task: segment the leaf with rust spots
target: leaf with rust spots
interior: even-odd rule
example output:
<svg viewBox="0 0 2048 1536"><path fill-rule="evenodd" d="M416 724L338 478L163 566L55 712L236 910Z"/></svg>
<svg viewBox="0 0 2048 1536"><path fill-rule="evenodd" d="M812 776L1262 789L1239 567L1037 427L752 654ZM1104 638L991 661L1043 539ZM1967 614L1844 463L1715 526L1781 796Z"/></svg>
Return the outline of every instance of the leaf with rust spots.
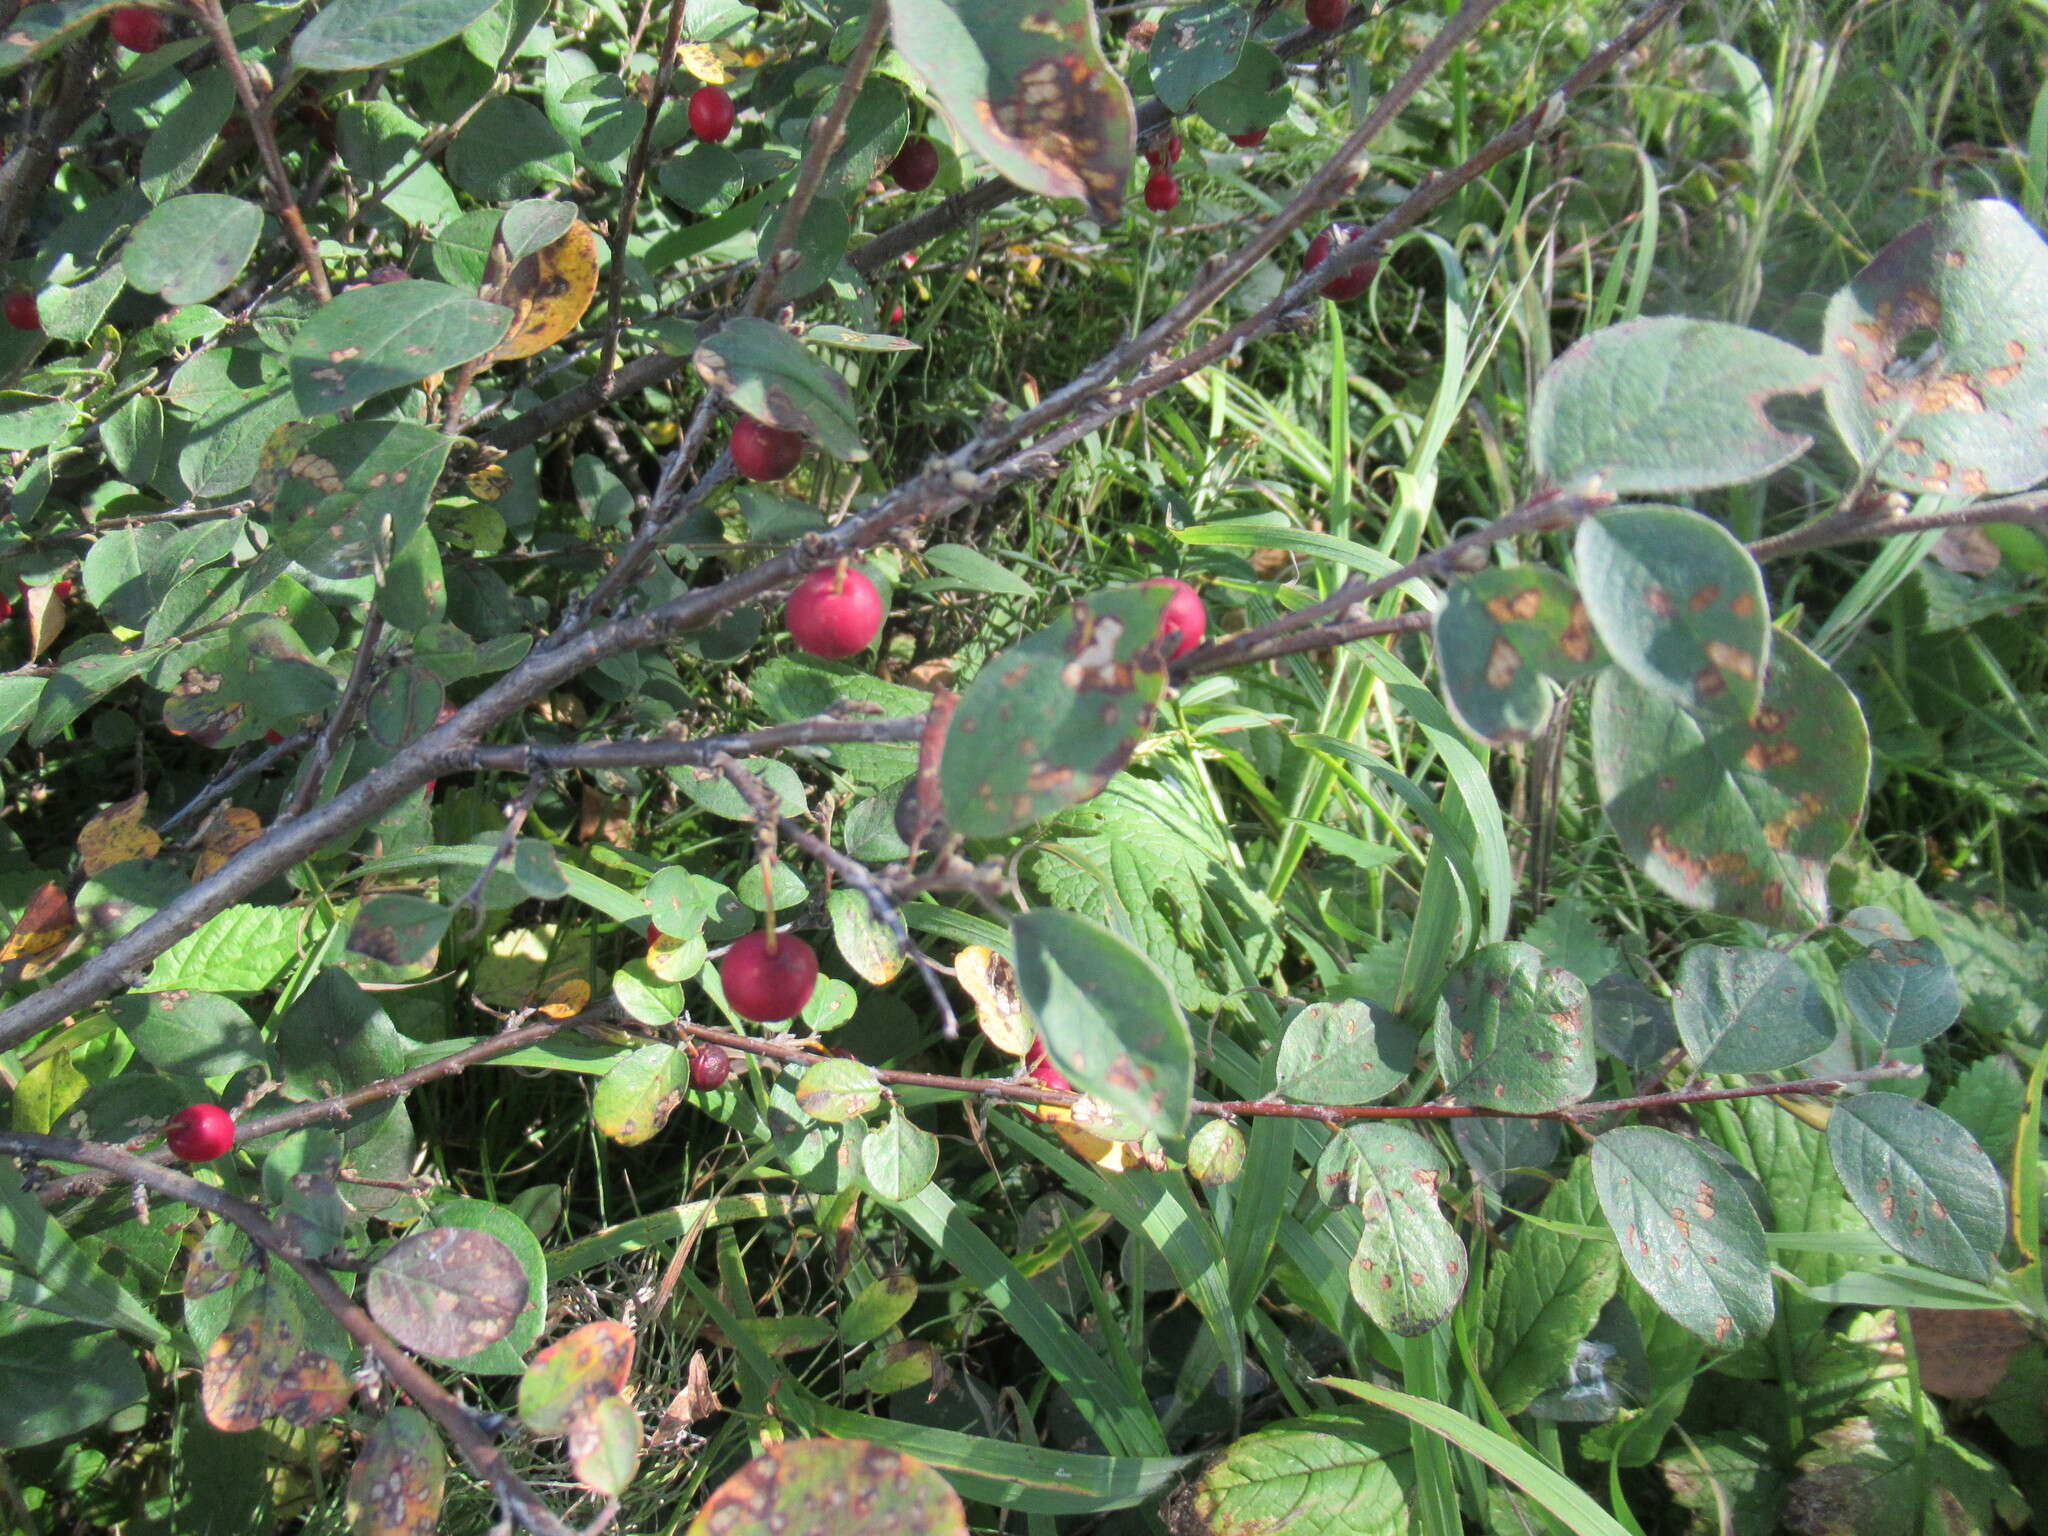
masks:
<svg viewBox="0 0 2048 1536"><path fill-rule="evenodd" d="M398 551L424 527L429 504L455 439L414 422L384 420L343 423L309 435L292 423L286 437L273 443L282 462L271 470L272 487L262 516L276 548L321 576L341 580L385 573ZM407 285L388 284L380 292Z"/></svg>
<svg viewBox="0 0 2048 1536"><path fill-rule="evenodd" d="M2032 1334L2024 1319L2014 1312L1994 1309L1915 1309L1910 1312L1913 1352L1918 1364L1922 1389L1944 1398L1981 1398L1989 1395L2003 1382L2015 1356L2032 1342Z"/></svg>
<svg viewBox="0 0 2048 1536"><path fill-rule="evenodd" d="M375 284L343 292L318 309L292 337L288 349L293 391L300 409L308 416L334 413L492 353L512 327L513 311L432 280L414 279L401 282Z"/></svg>
<svg viewBox="0 0 2048 1536"><path fill-rule="evenodd" d="M199 854L194 864L193 881L197 883L224 867L235 854L262 835L263 827L260 815L252 809L228 806L208 820L201 841Z"/></svg>
<svg viewBox="0 0 2048 1536"><path fill-rule="evenodd" d="M507 1334L528 1300L529 1284L520 1260L503 1242L487 1233L464 1227L441 1227L408 1233L376 1262L366 1285L366 1302L373 1316L407 1349L456 1361L477 1354Z"/></svg>
<svg viewBox="0 0 2048 1536"><path fill-rule="evenodd" d="M1889 1246L1914 1263L1974 1281L1988 1282L1995 1276L2007 1226L2005 1191L1999 1171L1963 1125L1939 1109L1896 1093L1866 1092L1837 1103L1828 1119L1829 1150L1842 1185L1870 1225Z"/></svg>
<svg viewBox="0 0 2048 1536"><path fill-rule="evenodd" d="M201 1372L201 1403L209 1423L229 1433L253 1429L274 1416L304 1428L341 1413L353 1392L348 1378L335 1360L303 1346L304 1328L298 1305L278 1278L272 1277L238 1303L227 1329L211 1342Z"/></svg>
<svg viewBox="0 0 2048 1536"><path fill-rule="evenodd" d="M1695 945L1682 959L1674 1001L1675 1024L1696 1068L1703 1073L1761 1072L1791 1067L1824 1051L1836 1036L1833 1017L1816 981L1790 955L1765 949Z"/></svg>
<svg viewBox="0 0 2048 1536"><path fill-rule="evenodd" d="M1435 617L1434 628L1445 699L1462 726L1490 744L1529 739L1547 724L1561 684L1598 671L1608 659L1577 590L1561 575L1544 567L1527 565L1480 571L1453 583Z"/></svg>
<svg viewBox="0 0 2048 1536"><path fill-rule="evenodd" d="M1827 921L1826 870L1861 818L1870 762L1869 734L1855 697L1834 673L1797 639L1781 632L1774 637L1761 705L1749 720L1701 720L1617 668L1603 674L1594 692L1592 730L1595 771L1605 811L1625 850L1661 889L1687 904L1794 931Z"/></svg>
<svg viewBox="0 0 2048 1536"><path fill-rule="evenodd" d="M983 945L965 948L954 958L955 978L976 1004L976 1023L993 1046L1011 1056L1021 1057L1027 1052L1034 1037L1018 994L1015 970L1006 957Z"/></svg>
<svg viewBox="0 0 2048 1536"><path fill-rule="evenodd" d="M1348 1126L1328 1142L1315 1168L1316 1191L1327 1204L1356 1206L1362 1232L1348 1271L1352 1297L1378 1325L1406 1337L1429 1331L1449 1315L1463 1293L1469 1268L1464 1247L1444 1215L1437 1193L1449 1170L1429 1139L1409 1126L1386 1122Z"/></svg>
<svg viewBox="0 0 2048 1536"><path fill-rule="evenodd" d="M162 839L144 820L148 806L148 794L143 792L106 808L89 819L78 835L77 842L84 871L89 877L128 860L154 857L162 845Z"/></svg>
<svg viewBox="0 0 2048 1536"><path fill-rule="evenodd" d="M1887 246L1828 303L1822 347L1829 415L1852 452L1884 485L1957 496L1999 495L2027 489L2048 474L2048 245L2012 204L1989 199L1958 204L1916 226Z"/></svg>
<svg viewBox="0 0 2048 1536"><path fill-rule="evenodd" d="M598 278L598 249L595 235L588 225L577 219L560 238L518 260L494 294L498 302L511 308L515 317L510 333L489 356L492 363L533 356L560 341L578 325L595 295Z"/></svg>
<svg viewBox="0 0 2048 1536"><path fill-rule="evenodd" d="M1812 445L1810 436L1783 431L1770 420L1765 408L1778 396L1810 394L1821 386L1820 360L1775 337L1723 322L1657 316L1625 322L1585 336L1554 362L1538 382L1530 413L1530 455L1538 487L1591 487L1610 494L1665 494L1736 484L1760 478L1800 457Z"/></svg>
<svg viewBox="0 0 2048 1536"><path fill-rule="evenodd" d="M1681 507L1624 507L1582 522L1575 539L1577 571L1591 621L1615 662L1641 685L1666 695L1694 715L1747 718L1758 704L1772 633L1761 571L1744 546L1716 522Z"/></svg>
<svg viewBox="0 0 2048 1536"><path fill-rule="evenodd" d="M860 1439L799 1439L774 1444L714 1489L687 1529L686 1536L731 1536L775 1532L793 1536L965 1536L968 1530L961 1498L933 1468L912 1457Z"/></svg>
<svg viewBox="0 0 2048 1536"><path fill-rule="evenodd" d="M1947 1030L1961 1014L1961 994L1956 975L1939 946L1931 939L1908 940L1880 939L1841 970L1842 991L1855 1027L1880 1053L1889 1054L1925 1043Z"/></svg>
<svg viewBox="0 0 2048 1536"><path fill-rule="evenodd" d="M518 1399L520 1418L535 1435L565 1435L578 1419L588 1416L603 1399L623 1393L634 1358L634 1335L625 1325L607 1320L581 1325L537 1354L520 1383Z"/></svg>
<svg viewBox="0 0 2048 1536"><path fill-rule="evenodd" d="M414 1408L399 1406L392 1409L369 1434L350 1473L345 1508L356 1536L434 1536L444 1498L447 1461L439 1440L426 1417Z"/></svg>
<svg viewBox="0 0 2048 1536"><path fill-rule="evenodd" d="M1526 943L1506 942L1484 947L1462 963L1446 983L1437 1004L1434 1026L1435 1059L1449 1099L1517 1113L1543 1113L1586 1098L1594 1084L1594 1045L1585 984L1569 971L1546 965L1542 953Z"/></svg>
<svg viewBox="0 0 2048 1536"><path fill-rule="evenodd" d="M1003 176L1030 192L1085 200L1098 223L1117 220L1135 157L1135 112L1128 89L1102 54L1091 0L1039 0L1030 6L991 5L972 0L898 0L890 9L893 43L930 94L953 132Z"/></svg>
<svg viewBox="0 0 2048 1536"><path fill-rule="evenodd" d="M1098 794L1134 753L1164 690L1166 650L1158 629L1170 588L1139 586L1108 590L1077 602L1054 622L987 663L962 697L945 740L938 776L946 818L953 828L969 836L998 836Z"/></svg>

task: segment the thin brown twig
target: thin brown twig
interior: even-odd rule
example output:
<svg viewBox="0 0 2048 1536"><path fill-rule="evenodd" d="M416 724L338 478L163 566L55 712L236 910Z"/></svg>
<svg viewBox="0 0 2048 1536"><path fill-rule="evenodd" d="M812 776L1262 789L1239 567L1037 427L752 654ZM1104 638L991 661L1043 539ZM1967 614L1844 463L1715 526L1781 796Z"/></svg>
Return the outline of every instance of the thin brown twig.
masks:
<svg viewBox="0 0 2048 1536"><path fill-rule="evenodd" d="M373 606L365 623L346 685L318 736L282 818L303 816L317 797L340 740L351 729L366 698L370 676L384 628L383 614Z"/></svg>
<svg viewBox="0 0 2048 1536"><path fill-rule="evenodd" d="M631 153L624 182L621 207L611 239L610 268L607 279L607 315L598 372L594 381L599 400L610 399L622 326L627 249L642 194L658 117L672 89L679 57L682 30L687 0L672 0L651 102L647 103L642 128Z"/></svg>

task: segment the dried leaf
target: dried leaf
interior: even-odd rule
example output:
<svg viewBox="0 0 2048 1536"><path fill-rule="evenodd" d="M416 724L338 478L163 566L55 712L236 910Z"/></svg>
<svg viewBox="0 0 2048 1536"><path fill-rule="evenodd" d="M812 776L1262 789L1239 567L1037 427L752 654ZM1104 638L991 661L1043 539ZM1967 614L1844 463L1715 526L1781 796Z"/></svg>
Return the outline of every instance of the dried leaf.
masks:
<svg viewBox="0 0 2048 1536"><path fill-rule="evenodd" d="M92 876L121 863L154 856L162 846L162 838L142 820L148 809L148 792L142 792L106 808L89 819L80 831L77 842L85 874Z"/></svg>
<svg viewBox="0 0 2048 1536"><path fill-rule="evenodd" d="M492 363L532 356L563 339L579 323L595 295L598 277L597 242L591 227L578 220L557 240L517 262L498 289L497 300L514 311L513 329L489 357Z"/></svg>
<svg viewBox="0 0 2048 1536"><path fill-rule="evenodd" d="M194 866L193 883L204 880L224 866L235 854L262 835L264 828L259 814L251 809L228 806L209 819L201 841L201 849Z"/></svg>
<svg viewBox="0 0 2048 1536"><path fill-rule="evenodd" d="M32 979L55 965L75 929L75 916L69 895L56 883L47 883L35 891L0 950L0 967L18 966L21 979Z"/></svg>

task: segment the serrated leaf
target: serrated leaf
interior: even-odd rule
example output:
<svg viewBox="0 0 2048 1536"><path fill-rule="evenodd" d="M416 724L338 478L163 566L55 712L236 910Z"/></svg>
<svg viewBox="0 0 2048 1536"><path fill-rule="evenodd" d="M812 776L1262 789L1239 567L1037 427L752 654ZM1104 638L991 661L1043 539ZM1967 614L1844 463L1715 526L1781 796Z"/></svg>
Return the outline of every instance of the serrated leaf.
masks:
<svg viewBox="0 0 2048 1536"><path fill-rule="evenodd" d="M1592 623L1614 661L1643 686L1666 695L1692 713L1748 718L1757 708L1769 650L1769 613L1760 570L1746 549L1726 529L1696 513L1673 507L1630 507L1582 521L1575 542L1578 579Z"/></svg>
<svg viewBox="0 0 2048 1536"><path fill-rule="evenodd" d="M1826 869L1861 818L1870 760L1869 734L1854 695L1829 668L1793 636L1775 635L1761 706L1750 721L1700 721L1615 668L1602 675L1594 694L1592 728L1595 771L1605 811L1624 849L1660 889L1690 906L1714 910L1778 928L1801 930L1826 921Z"/></svg>
<svg viewBox="0 0 2048 1536"><path fill-rule="evenodd" d="M1015 185L1047 196L1085 199L1099 224L1117 220L1135 156L1135 113L1128 90L1102 55L1090 0L1048 0L1027 10L958 0L901 0L891 8L892 41L921 83L930 91L953 134Z"/></svg>
<svg viewBox="0 0 2048 1536"><path fill-rule="evenodd" d="M1204 1468L1192 1491L1191 1507L1203 1536L1264 1536L1285 1531L1288 1536L1407 1536L1412 1529L1411 1440L1404 1425L1332 1412L1273 1424L1235 1441Z"/></svg>
<svg viewBox="0 0 2048 1536"><path fill-rule="evenodd" d="M1481 1368L1503 1414L1516 1415L1567 1376L1580 1343L1589 1335L1618 1283L1622 1265L1617 1249L1605 1243L1570 1237L1536 1222L1518 1227L1509 1250L1489 1263L1480 1316L1478 1351ZM1545 1221L1574 1227L1593 1224L1598 1208L1588 1162L1579 1159L1566 1180L1553 1186L1537 1212Z"/></svg>
<svg viewBox="0 0 2048 1536"><path fill-rule="evenodd" d="M837 459L848 462L863 461L869 456L861 441L850 388L838 374L813 357L790 332L766 320L738 316L698 344L692 364L707 385L725 392L737 407L765 423L809 437Z"/></svg>
<svg viewBox="0 0 2048 1536"><path fill-rule="evenodd" d="M1050 1058L1080 1092L1093 1096L1140 1130L1165 1138L1180 1135L1187 1121L1194 1079L1193 1044L1189 1029L1163 977L1145 956L1126 942L1085 918L1051 909L1037 909L1011 919L1012 950L1021 997Z"/></svg>
<svg viewBox="0 0 2048 1536"><path fill-rule="evenodd" d="M1817 983L1789 954L1770 950L1696 945L1682 957L1673 1006L1676 1028L1698 1071L1705 1073L1765 1072L1791 1066L1819 1054L1835 1039L1835 1023Z"/></svg>
<svg viewBox="0 0 2048 1536"><path fill-rule="evenodd" d="M263 227L263 212L256 204L216 193L178 195L158 205L136 226L123 251L122 266L128 282L140 291L157 294L172 305L184 305L205 301L234 284L247 264Z"/></svg>
<svg viewBox="0 0 2048 1536"><path fill-rule="evenodd" d="M377 284L341 293L314 313L293 337L288 350L293 392L300 409L309 415L333 414L382 393L487 355L503 340L514 318L511 311L436 282L414 279L403 282Z"/></svg>
<svg viewBox="0 0 2048 1536"><path fill-rule="evenodd" d="M1546 965L1540 952L1526 944L1511 941L1485 947L1464 961L1446 982L1437 1005L1433 1036L1435 1058L1448 1098L1518 1113L1543 1113L1583 1099L1592 1091L1595 1067L1586 985L1570 972Z"/></svg>
<svg viewBox="0 0 2048 1536"><path fill-rule="evenodd" d="M299 952L303 913L284 907L240 905L226 909L156 959L147 984L156 991L187 988L235 994L252 994L264 990Z"/></svg>
<svg viewBox="0 0 2048 1536"><path fill-rule="evenodd" d="M1813 439L1781 430L1770 421L1765 408L1774 397L1812 393L1821 386L1821 361L1769 335L1722 322L1656 316L1626 322L1586 335L1555 361L1538 382L1530 413L1530 457L1538 487L1569 487L1589 482L1612 494L1658 494L1701 489L1755 480L1799 458Z"/></svg>
<svg viewBox="0 0 2048 1536"><path fill-rule="evenodd" d="M1445 699L1460 723L1475 736L1494 744L1531 738L1547 724L1562 683L1598 670L1608 660L1577 590L1559 574L1541 566L1518 566L1480 571L1452 583L1432 622Z"/></svg>
<svg viewBox="0 0 2048 1536"><path fill-rule="evenodd" d="M761 1536L772 1531L794 1536L820 1531L828 1508L831 1536L968 1536L961 1497L930 1467L913 1457L858 1439L795 1439L772 1445L713 1490L687 1529L685 1536Z"/></svg>
<svg viewBox="0 0 2048 1536"><path fill-rule="evenodd" d="M330 0L292 42L291 62L298 68L333 71L372 69L404 60L453 38L493 9L498 0Z"/></svg>
<svg viewBox="0 0 2048 1536"><path fill-rule="evenodd" d="M1944 1273L1979 1281L1992 1279L2007 1229L2004 1191L1997 1169L1960 1123L1938 1109L1896 1093L1866 1092L1837 1103L1829 1118L1829 1148L1838 1176L1857 1208L1884 1241L1909 1260Z"/></svg>
<svg viewBox="0 0 2048 1536"><path fill-rule="evenodd" d="M1412 1068L1418 1032L1376 1005L1356 999L1314 1003L1301 1009L1287 1022L1278 1053L1275 1090L1284 1098L1298 1102L1321 1104L1368 1104L1384 1096L1403 1080Z"/></svg>
<svg viewBox="0 0 2048 1536"><path fill-rule="evenodd" d="M1961 1014L1961 995L1956 976L1941 948L1931 939L1905 940L1881 939L1843 967L1839 978L1854 1028L1881 1053L1888 1054L1925 1043L1947 1030Z"/></svg>
<svg viewBox="0 0 2048 1536"><path fill-rule="evenodd" d="M949 825L968 836L997 836L1097 794L1128 761L1149 724L1165 683L1166 646L1160 635L1160 621L1170 590L1129 586L1082 599L1047 627L987 662L962 698L947 734L940 766L941 793Z"/></svg>
<svg viewBox="0 0 2048 1536"><path fill-rule="evenodd" d="M1830 416L1855 457L1887 485L1962 496L1996 495L2027 489L2048 474L2048 386L2040 362L2048 353L2048 247L2012 203L1986 198L1949 207L1888 244L1829 304L1824 323L1825 395Z"/></svg>
<svg viewBox="0 0 2048 1536"><path fill-rule="evenodd" d="M1759 1216L1726 1166L1678 1135L1649 1127L1623 1127L1596 1138L1591 1156L1600 1207L1618 1239L1622 1259L1638 1283L1666 1314L1700 1337L1721 1348L1734 1348L1763 1332L1776 1313L1768 1257Z"/></svg>

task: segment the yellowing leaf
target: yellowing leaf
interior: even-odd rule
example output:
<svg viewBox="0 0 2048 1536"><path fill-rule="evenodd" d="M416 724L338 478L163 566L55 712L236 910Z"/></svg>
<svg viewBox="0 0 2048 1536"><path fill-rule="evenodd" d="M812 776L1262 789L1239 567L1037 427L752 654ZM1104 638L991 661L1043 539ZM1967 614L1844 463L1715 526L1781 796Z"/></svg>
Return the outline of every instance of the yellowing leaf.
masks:
<svg viewBox="0 0 2048 1536"><path fill-rule="evenodd" d="M66 605L55 585L29 588L25 594L30 660L36 659L52 646L65 625Z"/></svg>
<svg viewBox="0 0 2048 1536"><path fill-rule="evenodd" d="M162 838L142 820L148 807L148 794L142 792L103 810L88 820L78 835L77 842L85 873L89 876L130 860L152 857L161 848Z"/></svg>
<svg viewBox="0 0 2048 1536"><path fill-rule="evenodd" d="M685 71L703 83L721 86L731 81L733 77L726 67L726 60L733 57L731 49L722 50L727 58L721 59L721 50L705 43L683 43L678 52L678 62Z"/></svg>
<svg viewBox="0 0 2048 1536"><path fill-rule="evenodd" d="M1035 1033L1024 1017L1014 972L1008 959L985 946L976 945L960 951L955 960L955 978L976 1004L978 1026L993 1045L1007 1054L1021 1057L1028 1051Z"/></svg>
<svg viewBox="0 0 2048 1536"><path fill-rule="evenodd" d="M263 825L259 814L246 808L228 807L211 820L202 838L200 853L194 867L193 878L194 884L208 877L226 864L236 852L262 835Z"/></svg>
<svg viewBox="0 0 2048 1536"><path fill-rule="evenodd" d="M594 232L579 219L558 240L518 261L499 288L496 301L513 309L515 319L512 329L490 356L492 363L531 356L558 342L578 325L595 295L598 276L598 248Z"/></svg>
<svg viewBox="0 0 2048 1536"><path fill-rule="evenodd" d="M560 1019L572 1017L588 1006L592 993L591 984L579 978L571 978L554 986L539 1011L547 1016Z"/></svg>
<svg viewBox="0 0 2048 1536"><path fill-rule="evenodd" d="M32 894L23 912L0 950L0 967L19 965L19 976L25 980L35 977L55 964L72 934L75 920L72 903L62 887L54 883L46 883Z"/></svg>

